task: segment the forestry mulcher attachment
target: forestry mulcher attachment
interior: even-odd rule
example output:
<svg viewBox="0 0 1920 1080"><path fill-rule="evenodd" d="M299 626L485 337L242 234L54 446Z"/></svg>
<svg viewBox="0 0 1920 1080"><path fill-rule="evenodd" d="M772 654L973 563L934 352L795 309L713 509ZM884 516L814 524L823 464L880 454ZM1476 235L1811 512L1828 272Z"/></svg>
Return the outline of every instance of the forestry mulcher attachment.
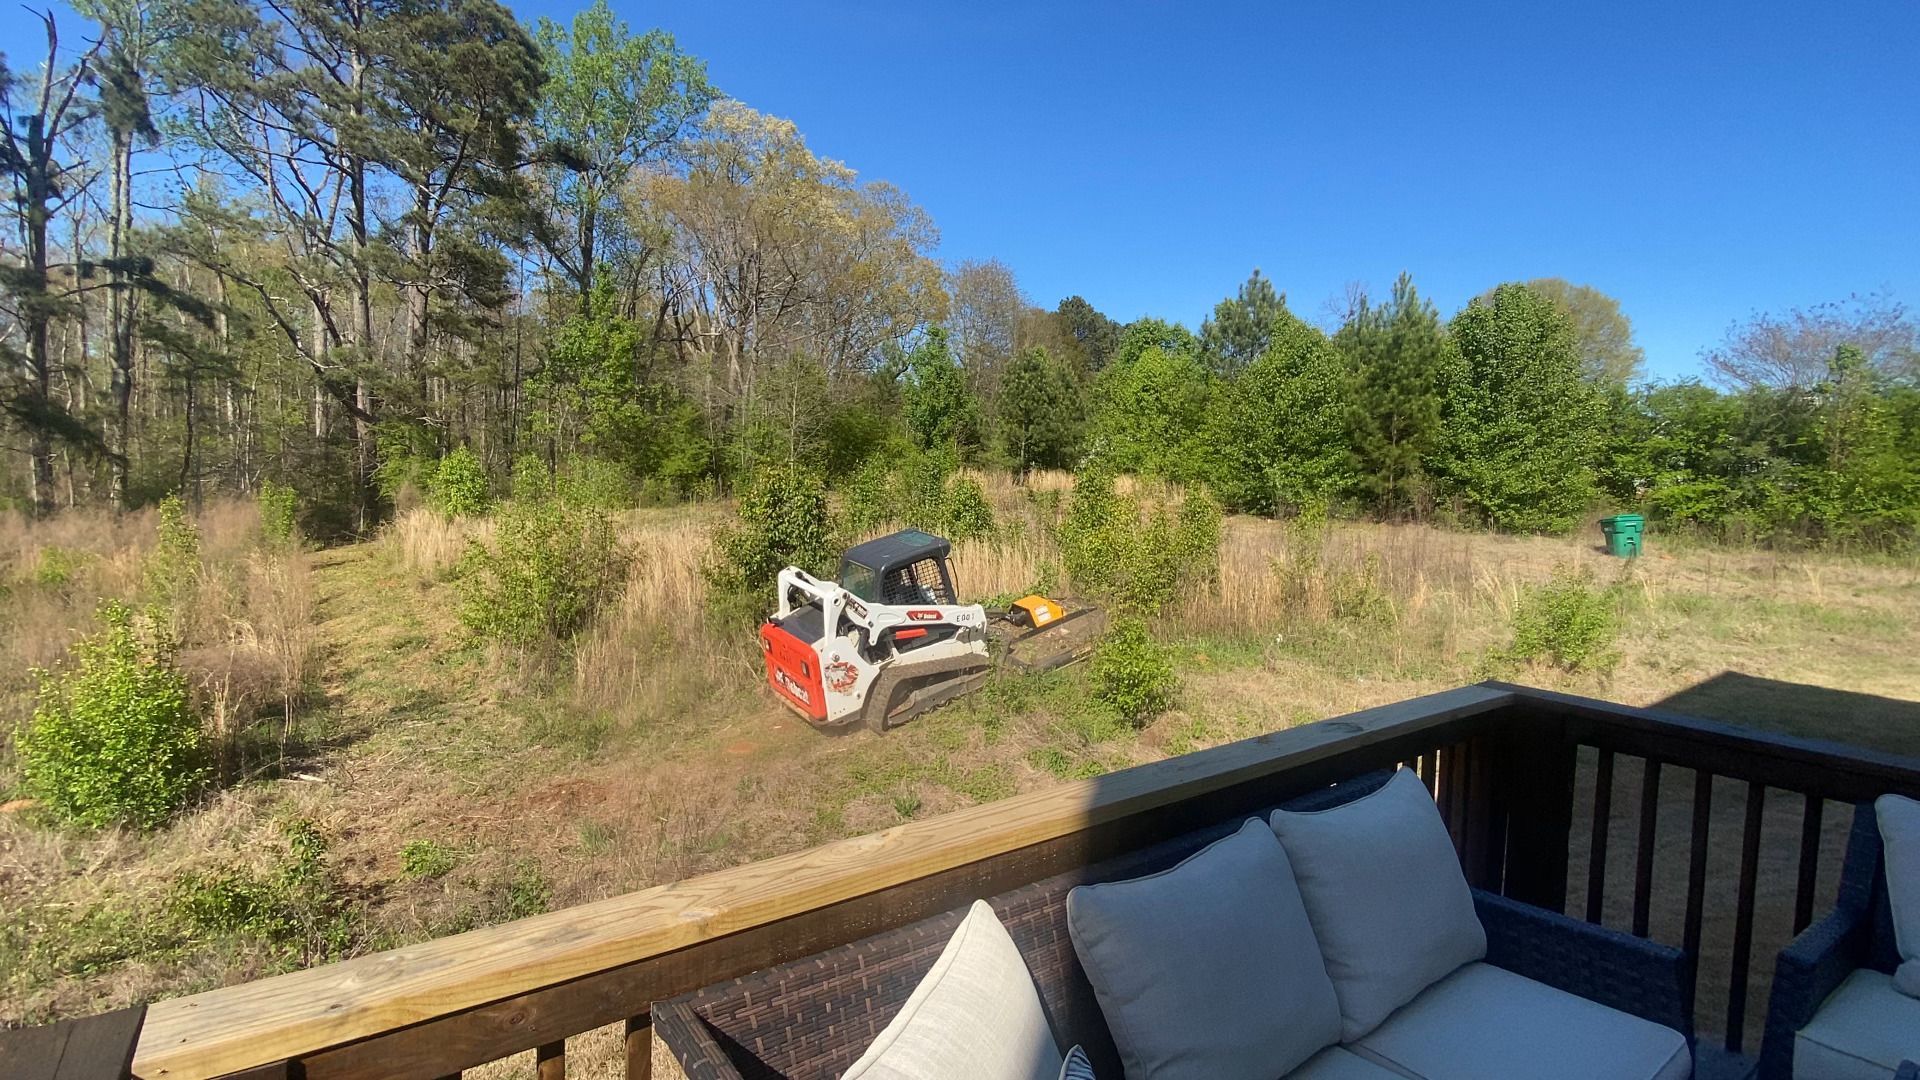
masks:
<svg viewBox="0 0 1920 1080"><path fill-rule="evenodd" d="M998 664L1028 672L1060 667L1087 656L1107 626L1101 609L1083 606L1071 611L1053 600L1031 594L1002 610L989 613L981 604L958 604L946 540L912 528L855 546L843 556L837 581L824 581L791 566L778 575L778 610L760 629L768 684L784 701L820 730L841 731L862 724L878 733L981 686Z"/></svg>

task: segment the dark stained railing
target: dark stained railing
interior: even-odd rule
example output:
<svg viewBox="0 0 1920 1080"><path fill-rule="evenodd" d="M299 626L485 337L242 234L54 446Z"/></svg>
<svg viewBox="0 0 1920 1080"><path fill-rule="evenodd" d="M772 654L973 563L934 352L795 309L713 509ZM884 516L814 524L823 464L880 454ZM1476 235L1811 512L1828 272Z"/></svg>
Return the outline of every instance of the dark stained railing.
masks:
<svg viewBox="0 0 1920 1080"><path fill-rule="evenodd" d="M441 1077L532 1049L541 1080L565 1076L568 1037L623 1024L626 1075L647 1078L651 1065L650 1002L850 941L1276 802L1366 771L1399 763L1415 769L1434 795L1474 885L1683 945L1698 956L1701 1029L1737 1052L1764 996L1774 950L1830 901L1845 807L1890 790L1920 797L1920 762L1515 686L1483 683L1056 787L685 881L334 965L152 1004L134 1070L142 1077Z"/></svg>

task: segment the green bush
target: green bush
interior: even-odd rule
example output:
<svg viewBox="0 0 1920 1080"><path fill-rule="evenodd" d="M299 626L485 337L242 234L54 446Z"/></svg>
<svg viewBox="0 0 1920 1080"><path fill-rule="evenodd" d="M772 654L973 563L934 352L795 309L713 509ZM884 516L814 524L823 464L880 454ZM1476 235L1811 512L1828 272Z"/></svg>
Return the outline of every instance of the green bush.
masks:
<svg viewBox="0 0 1920 1080"><path fill-rule="evenodd" d="M944 494L944 534L949 540L957 541L986 538L992 536L995 530L995 518L981 485L970 477L956 474L947 484Z"/></svg>
<svg viewBox="0 0 1920 1080"><path fill-rule="evenodd" d="M282 824L284 850L276 852L273 864L263 872L241 866L182 874L173 884L171 911L191 932L204 936L250 939L266 945L284 964L310 964L338 958L352 946L356 928L354 915L326 864L328 842L312 820L297 817Z"/></svg>
<svg viewBox="0 0 1920 1080"><path fill-rule="evenodd" d="M69 585L92 559L91 553L52 546L41 549L31 577L35 584L48 589L61 589Z"/></svg>
<svg viewBox="0 0 1920 1080"><path fill-rule="evenodd" d="M600 606L618 596L630 563L630 555L618 540L611 521L603 512L558 501L509 503L499 516L492 544L474 543L456 568L455 581L461 600L460 619L477 636L523 648L553 645L571 638L588 623Z"/></svg>
<svg viewBox="0 0 1920 1080"><path fill-rule="evenodd" d="M428 494L433 506L443 513L453 516L476 516L486 514L490 504L488 479L482 463L469 447L461 446L443 456L428 481Z"/></svg>
<svg viewBox="0 0 1920 1080"><path fill-rule="evenodd" d="M1618 633L1619 599L1616 590L1596 588L1589 573L1563 566L1557 567L1548 583L1528 588L1522 596L1514 616L1514 639L1504 658L1517 662L1548 661L1568 671L1609 671L1619 659L1613 647Z"/></svg>
<svg viewBox="0 0 1920 1080"><path fill-rule="evenodd" d="M208 766L200 723L190 707L186 679L173 667L170 644L142 641L129 608L111 601L99 611L104 628L74 645L68 666L39 673L39 705L15 740L27 789L64 818L93 828L126 822L146 829L159 825L192 797L208 777Z"/></svg>
<svg viewBox="0 0 1920 1080"><path fill-rule="evenodd" d="M740 500L736 521L715 533L714 556L705 571L711 590L711 604L723 618L752 619L770 608L779 571L792 564L817 575L831 573L837 553L824 485L818 475L796 464L762 467Z"/></svg>
<svg viewBox="0 0 1920 1080"><path fill-rule="evenodd" d="M417 839L406 842L401 851L402 871L409 878L428 879L439 878L450 872L457 863L457 853L443 844L428 839Z"/></svg>
<svg viewBox="0 0 1920 1080"><path fill-rule="evenodd" d="M1117 621L1100 645L1093 658L1091 673L1096 699L1113 708L1125 721L1140 727L1171 706L1179 685L1170 654L1149 638L1144 621L1137 618L1124 618Z"/></svg>
<svg viewBox="0 0 1920 1080"><path fill-rule="evenodd" d="M1203 491L1191 493L1176 516L1160 509L1145 515L1136 500L1115 494L1112 475L1092 467L1079 475L1058 534L1066 570L1076 590L1143 616L1159 613L1183 593L1217 588L1221 529L1221 506Z"/></svg>
<svg viewBox="0 0 1920 1080"><path fill-rule="evenodd" d="M298 542L297 496L291 487L266 479L261 484L256 498L261 517L263 537L269 547L279 549L292 547Z"/></svg>
<svg viewBox="0 0 1920 1080"><path fill-rule="evenodd" d="M854 472L845 485L841 522L841 533L848 538L856 538L885 525L896 518L892 495L893 472L884 457L869 458Z"/></svg>
<svg viewBox="0 0 1920 1080"><path fill-rule="evenodd" d="M910 455L900 468L896 498L899 519L909 526L937 533L946 527L948 514L947 490L949 477L957 470L957 462L950 453L937 449Z"/></svg>
<svg viewBox="0 0 1920 1080"><path fill-rule="evenodd" d="M174 606L190 593L200 574L200 539L198 527L177 495L169 495L158 504L157 546L148 557L145 568L145 582L149 592L157 602L165 606Z"/></svg>

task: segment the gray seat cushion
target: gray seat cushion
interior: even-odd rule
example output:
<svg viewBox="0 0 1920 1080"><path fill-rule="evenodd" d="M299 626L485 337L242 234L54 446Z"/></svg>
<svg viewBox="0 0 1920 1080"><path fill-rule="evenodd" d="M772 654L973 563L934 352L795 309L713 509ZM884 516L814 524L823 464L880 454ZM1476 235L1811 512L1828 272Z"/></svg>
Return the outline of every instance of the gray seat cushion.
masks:
<svg viewBox="0 0 1920 1080"><path fill-rule="evenodd" d="M1340 1010L1284 851L1266 824L1253 818L1236 833L1213 844L1168 871L1132 880L1081 886L1068 893L1067 909L1070 934L1130 1080L1275 1080L1339 1038Z"/></svg>
<svg viewBox="0 0 1920 1080"><path fill-rule="evenodd" d="M1334 1046L1321 1051L1293 1072L1286 1074L1284 1080L1403 1080L1402 1074L1389 1070L1366 1059L1343 1047Z"/></svg>
<svg viewBox="0 0 1920 1080"><path fill-rule="evenodd" d="M1920 1060L1920 1000L1901 993L1886 973L1865 969L1854 971L1822 1005L1808 1025L1795 1035L1793 1074L1797 1080L1891 1080L1903 1059Z"/></svg>
<svg viewBox="0 0 1920 1080"><path fill-rule="evenodd" d="M1288 856L1339 999L1343 1042L1354 1042L1448 973L1486 955L1486 938L1454 848L1433 799L1413 771L1402 769L1375 793L1321 812L1276 811L1270 821Z"/></svg>
<svg viewBox="0 0 1920 1080"><path fill-rule="evenodd" d="M1687 1080L1693 1070L1689 1047L1680 1033L1484 963L1472 963L1429 988L1348 1049L1402 1076L1435 1080Z"/></svg>

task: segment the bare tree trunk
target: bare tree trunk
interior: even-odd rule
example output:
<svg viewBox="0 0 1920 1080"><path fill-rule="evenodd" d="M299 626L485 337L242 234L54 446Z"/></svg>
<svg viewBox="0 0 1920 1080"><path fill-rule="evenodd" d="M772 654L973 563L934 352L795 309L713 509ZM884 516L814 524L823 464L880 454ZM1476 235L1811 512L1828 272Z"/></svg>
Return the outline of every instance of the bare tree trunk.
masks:
<svg viewBox="0 0 1920 1080"><path fill-rule="evenodd" d="M131 227L130 177L131 165L131 142L127 132L113 131L111 189L109 318L111 338L111 379L112 417L109 438L110 502L117 509L125 509L128 495L130 410L133 379L133 303L125 264L127 235Z"/></svg>

